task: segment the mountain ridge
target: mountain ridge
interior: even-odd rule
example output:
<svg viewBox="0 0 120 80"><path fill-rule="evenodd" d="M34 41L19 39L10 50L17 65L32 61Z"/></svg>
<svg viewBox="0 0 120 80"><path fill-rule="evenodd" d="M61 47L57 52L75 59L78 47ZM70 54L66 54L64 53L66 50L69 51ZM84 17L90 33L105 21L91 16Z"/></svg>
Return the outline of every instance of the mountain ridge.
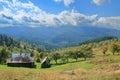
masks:
<svg viewBox="0 0 120 80"><path fill-rule="evenodd" d="M120 30L110 29L105 28L93 27L38 27L34 28L26 27L7 27L5 28L0 28L0 34L6 34L6 35L14 37L18 39L33 41L39 43L43 43L49 45L53 45L57 47L57 46L61 47L70 45L86 41L92 39L98 38L100 37L109 36L120 37Z"/></svg>

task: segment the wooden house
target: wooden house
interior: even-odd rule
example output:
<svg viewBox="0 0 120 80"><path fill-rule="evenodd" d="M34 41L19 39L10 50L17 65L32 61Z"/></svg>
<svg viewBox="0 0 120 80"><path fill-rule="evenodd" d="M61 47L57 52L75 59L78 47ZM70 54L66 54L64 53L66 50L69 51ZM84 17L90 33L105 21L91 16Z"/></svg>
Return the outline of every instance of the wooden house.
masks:
<svg viewBox="0 0 120 80"><path fill-rule="evenodd" d="M34 60L31 56L30 58L30 54L28 53L12 53L11 58L11 60L7 62L8 67L9 66L16 67L34 67Z"/></svg>

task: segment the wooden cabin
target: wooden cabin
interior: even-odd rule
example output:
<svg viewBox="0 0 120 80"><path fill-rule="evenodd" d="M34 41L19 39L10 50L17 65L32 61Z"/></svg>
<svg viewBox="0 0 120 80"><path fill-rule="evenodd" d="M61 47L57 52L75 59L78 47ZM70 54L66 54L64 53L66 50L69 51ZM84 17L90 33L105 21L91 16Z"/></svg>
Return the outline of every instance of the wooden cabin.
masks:
<svg viewBox="0 0 120 80"><path fill-rule="evenodd" d="M30 58L30 54L28 53L12 53L11 58L12 59L7 62L7 66L16 67L34 67L34 60L31 56Z"/></svg>

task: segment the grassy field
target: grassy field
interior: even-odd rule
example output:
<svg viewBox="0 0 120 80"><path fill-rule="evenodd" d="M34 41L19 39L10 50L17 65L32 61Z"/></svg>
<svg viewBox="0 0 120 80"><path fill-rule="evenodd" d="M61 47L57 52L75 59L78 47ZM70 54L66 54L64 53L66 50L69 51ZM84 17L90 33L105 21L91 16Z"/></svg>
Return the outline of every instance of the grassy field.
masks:
<svg viewBox="0 0 120 80"><path fill-rule="evenodd" d="M44 69L40 68L40 63L36 63L36 68L31 68L15 67L7 67L7 65L0 65L0 80L120 80L120 55L114 55L114 56L110 54L111 55L104 55L100 53L96 54L95 53L95 58L87 59L85 62L83 59L79 59L76 63L74 59L70 59L68 64L62 64L56 65L54 61L51 62L52 65L51 68L48 68Z"/></svg>
<svg viewBox="0 0 120 80"><path fill-rule="evenodd" d="M30 68L16 67L9 67L6 65L0 65L0 70L25 70L23 69L30 70L36 70L47 71L51 71L58 70L56 71L60 70L58 71L62 70L66 70L79 69L79 68L87 70L91 70L92 69L92 65L94 64L90 64L89 60L85 61L82 61L81 59L76 62L74 59L70 59L69 62L70 63L62 64L57 64L57 66L53 60L51 63L52 64L51 68L41 68L41 63L34 63L36 64L36 68Z"/></svg>

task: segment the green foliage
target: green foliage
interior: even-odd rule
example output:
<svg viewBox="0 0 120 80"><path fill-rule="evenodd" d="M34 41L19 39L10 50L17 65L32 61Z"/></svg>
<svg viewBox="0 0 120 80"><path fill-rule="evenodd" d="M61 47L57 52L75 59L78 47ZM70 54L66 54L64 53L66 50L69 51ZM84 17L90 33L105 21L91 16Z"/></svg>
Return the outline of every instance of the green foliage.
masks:
<svg viewBox="0 0 120 80"><path fill-rule="evenodd" d="M65 54L62 54L60 58L62 62L63 63L67 63L68 61L68 59Z"/></svg>
<svg viewBox="0 0 120 80"><path fill-rule="evenodd" d="M38 61L36 60L38 59L40 54L38 54L40 53L36 50L33 51L34 57L34 61Z"/></svg>
<svg viewBox="0 0 120 80"><path fill-rule="evenodd" d="M30 56L33 57L34 57L34 51L31 51Z"/></svg>
<svg viewBox="0 0 120 80"><path fill-rule="evenodd" d="M7 35L0 34L0 46L7 47L8 47L8 48L11 52L15 52L28 53L33 52L31 51L36 50L40 52L45 50L46 49L42 46L38 44L29 42L27 41L23 41L15 39L11 37L5 36Z"/></svg>
<svg viewBox="0 0 120 80"><path fill-rule="evenodd" d="M10 52L7 48L6 48L4 47L0 52L0 63L6 63L8 56L9 58Z"/></svg>
<svg viewBox="0 0 120 80"><path fill-rule="evenodd" d="M52 59L56 62L57 65L57 60L60 59L60 54L58 53L54 53L51 55Z"/></svg>
<svg viewBox="0 0 120 80"><path fill-rule="evenodd" d="M84 58L85 61L87 57L88 58L92 57L93 53L92 49L92 45L90 44L88 45L83 45L81 48L80 52L80 56Z"/></svg>
<svg viewBox="0 0 120 80"><path fill-rule="evenodd" d="M45 55L44 52L41 52L40 55L41 60L44 56Z"/></svg>
<svg viewBox="0 0 120 80"><path fill-rule="evenodd" d="M111 51L113 54L114 55L117 51L117 53L120 52L120 44L116 42L114 43L112 43L111 47Z"/></svg>
<svg viewBox="0 0 120 80"><path fill-rule="evenodd" d="M74 50L76 51L71 51L69 52L70 58L76 59L77 62L77 58L78 59L80 55L80 51Z"/></svg>
<svg viewBox="0 0 120 80"><path fill-rule="evenodd" d="M81 45L83 46L75 47L66 48L59 50L49 53L53 56L51 56L54 61L55 59L56 64L58 59L59 59L59 57L63 64L64 63L68 63L69 61L69 59L75 59L77 62L79 58L84 58L86 61L86 58L88 58L92 57L93 53L92 49L92 45Z"/></svg>

